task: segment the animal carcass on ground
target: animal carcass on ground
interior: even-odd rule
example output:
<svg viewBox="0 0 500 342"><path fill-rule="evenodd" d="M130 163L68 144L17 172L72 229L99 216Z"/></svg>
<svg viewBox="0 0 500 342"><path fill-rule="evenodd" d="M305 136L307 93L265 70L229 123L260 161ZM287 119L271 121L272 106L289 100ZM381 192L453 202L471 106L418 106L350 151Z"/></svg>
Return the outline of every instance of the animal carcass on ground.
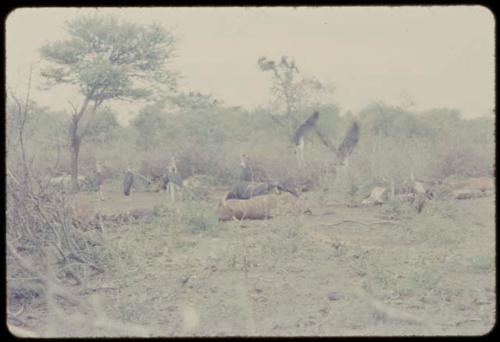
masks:
<svg viewBox="0 0 500 342"><path fill-rule="evenodd" d="M277 214L285 213L297 215L301 213L299 199L289 193L284 192L282 193L270 194L253 197L249 199L224 199L219 203L218 210L219 221L225 221L233 219L243 220L244 219L252 219L254 220L270 218Z"/></svg>
<svg viewBox="0 0 500 342"><path fill-rule="evenodd" d="M372 190L369 197L363 200L362 203L363 204L367 205L372 204L378 205L382 204L387 200L388 194L387 188L383 187L376 187L372 189Z"/></svg>
<svg viewBox="0 0 500 342"><path fill-rule="evenodd" d="M277 191L277 185L270 183L262 183L252 182L240 181L231 188L230 192L226 196L226 200L233 199L247 200L251 198L263 195L267 195Z"/></svg>
<svg viewBox="0 0 500 342"><path fill-rule="evenodd" d="M488 196L493 194L495 189L494 178L486 177L474 177L476 178L456 179L449 179L444 182L442 188L444 188L444 192L450 194L453 199L468 199L481 197Z"/></svg>

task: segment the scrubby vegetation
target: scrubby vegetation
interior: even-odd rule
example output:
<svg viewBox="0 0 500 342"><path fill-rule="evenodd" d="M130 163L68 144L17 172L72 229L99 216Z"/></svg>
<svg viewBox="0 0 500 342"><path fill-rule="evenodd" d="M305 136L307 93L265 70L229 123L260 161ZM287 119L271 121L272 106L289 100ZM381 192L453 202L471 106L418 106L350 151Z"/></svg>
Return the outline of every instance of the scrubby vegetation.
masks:
<svg viewBox="0 0 500 342"><path fill-rule="evenodd" d="M198 111L182 109L174 113L162 108L145 108L128 127L119 126L114 119L109 119L109 126L105 126L105 121L95 125L101 130L82 144L81 159L82 174L90 175L97 159L102 161L106 176L110 178L121 177L128 161L144 174L159 172L174 154L177 158L179 171L186 178L195 175L210 176L220 184L229 184L238 177L239 152L243 152L261 164L276 179L295 172L296 166L291 143L286 134L276 126L270 116L275 114L263 110L256 111L230 110L221 106ZM484 118L465 120L456 112L444 109L421 113L414 113L377 103L365 109L356 116L339 115L339 109L334 106L322 108L319 125L338 146L350 124L354 119L361 125L360 142L350 161L352 186L359 189L365 183L386 183L393 179L400 181L409 179L412 174L417 179L439 182L449 176L468 177L492 176L494 169L494 120ZM64 127L66 121L55 115L39 112L45 119L36 121L36 135L31 135L27 143L37 149L44 149L44 157L38 156L37 164L44 166L43 170L50 170L58 157L61 167L68 164L68 154L64 142L64 131L59 133L59 146L51 131L55 126ZM309 166L305 171L308 178L322 179L336 158L321 142L318 138L311 134L306 147L306 156ZM301 117L305 119L314 108L305 109Z"/></svg>
<svg viewBox="0 0 500 342"><path fill-rule="evenodd" d="M317 81L300 77L293 64L285 59L272 65L267 59L261 59L256 72L274 71L274 82L280 77L286 78L288 83L273 82L274 107L251 110L231 107L207 94L172 92L168 97L145 104L127 126L120 125L108 100L113 96L103 90L98 98L94 93L83 93L95 106L92 115L85 113L77 125L86 128L78 147L78 173L91 178L97 161L101 163L106 184L120 190L124 169L130 164L147 179L159 175L172 156L176 157L179 171L184 179L198 178L197 185L185 190L182 203L175 208L157 205L152 221L138 221L135 232L122 220L103 222L103 217L90 211L81 216L72 205L73 194L49 187L50 178L74 171L74 146L70 148L76 112L72 114L54 112L10 91L7 100L6 140L7 146L6 190L7 198L7 294L10 324L16 326L30 325L45 336L134 335L151 336L166 334L158 325L148 325L145 318L136 316L137 311L123 299L113 310L105 310L88 293L104 287L102 279L116 279L116 286L127 286L128 265L140 265L143 253L155 253L163 247L161 241L149 241L148 250L134 245L134 234L140 235L141 230L176 233L186 231L193 235L212 234L218 224L214 209L216 204L210 194L212 188L229 187L239 176L240 152L255 160L275 180L288 178L307 180L311 186L307 189L319 200L365 198L374 186L415 179L438 183L449 177L473 177L492 176L494 172L494 120L489 118L466 120L454 109L436 109L424 112L415 112L379 103L372 104L357 114L343 114L343 110L334 104L334 92L326 91L329 101L318 101L325 93L325 88ZM360 127L359 142L349 162L349 173L342 178L334 172L335 157L314 132L306 137L306 169L298 169L292 149L290 129L306 119L315 109L320 112L318 125L335 146L339 145L352 122L357 121ZM18 318L27 310L50 313L44 322L27 323ZM129 88L127 81L112 79L119 98L124 88L130 96L142 95L141 89ZM52 44L44 53L52 59L67 62L59 53L71 53ZM482 255L472 261L480 271L491 269L490 258ZM391 202L385 209L398 216L405 211L398 202ZM130 240L111 240L112 232L122 227ZM189 243L181 239L171 245L189 250ZM150 185L138 179L135 190L147 190ZM161 42L161 32L153 30L151 40ZM53 69L52 78L56 82L65 76ZM78 31L89 25L79 20L73 28ZM168 334L179 334L184 330L172 328ZM83 76L94 75L89 68ZM430 276L425 279L439 282Z"/></svg>

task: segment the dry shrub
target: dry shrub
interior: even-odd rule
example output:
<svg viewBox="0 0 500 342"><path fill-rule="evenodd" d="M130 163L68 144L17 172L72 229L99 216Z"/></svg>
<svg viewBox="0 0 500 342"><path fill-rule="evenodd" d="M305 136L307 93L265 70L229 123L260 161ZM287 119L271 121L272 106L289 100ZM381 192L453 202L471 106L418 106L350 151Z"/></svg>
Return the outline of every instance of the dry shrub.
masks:
<svg viewBox="0 0 500 342"><path fill-rule="evenodd" d="M12 324L20 321L18 310L40 310L47 313L49 318L52 312L66 306L78 307L80 300L76 290L81 291L89 279L105 271L108 260L106 249L102 242L102 234L94 229L86 231L81 228L89 228L88 215L93 209L88 206L72 207L68 196L52 189L30 170L27 175L10 172L12 164L8 163L7 182L7 298L9 311L8 322ZM83 333L76 329L75 334ZM32 186L33 183L38 183L37 187ZM65 298L61 303L60 297ZM43 331L38 332L43 335Z"/></svg>
<svg viewBox="0 0 500 342"><path fill-rule="evenodd" d="M464 132L458 132L457 134L449 137L444 137L435 148L435 155L431 165L433 168L432 173L434 178L441 179L454 175L473 177L489 176L492 174L495 156L494 151L494 143L474 142L473 136Z"/></svg>
<svg viewBox="0 0 500 342"><path fill-rule="evenodd" d="M159 180L163 174L167 169L170 162L170 158L168 154L159 154L155 151L157 153L147 152L143 153L140 160L139 165L138 172L147 177L151 177L152 180Z"/></svg>
<svg viewBox="0 0 500 342"><path fill-rule="evenodd" d="M189 176L198 175L196 174L210 175L216 178L222 179L226 178L225 159L224 153L219 150L216 146L192 146L192 148L183 150L182 152L178 157L178 168L180 173Z"/></svg>

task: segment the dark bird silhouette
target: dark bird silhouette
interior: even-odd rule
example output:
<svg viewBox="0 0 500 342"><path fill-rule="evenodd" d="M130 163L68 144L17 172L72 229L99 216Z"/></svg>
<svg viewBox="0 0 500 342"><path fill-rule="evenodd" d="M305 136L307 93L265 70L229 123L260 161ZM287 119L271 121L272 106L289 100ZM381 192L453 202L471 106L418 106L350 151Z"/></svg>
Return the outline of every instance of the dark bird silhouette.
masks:
<svg viewBox="0 0 500 342"><path fill-rule="evenodd" d="M162 183L161 187L163 191L166 191L167 190L167 186L169 182L169 179L168 172L163 174L161 179L162 181Z"/></svg>
<svg viewBox="0 0 500 342"><path fill-rule="evenodd" d="M306 133L315 125L319 117L319 112L315 111L304 123L297 128L293 137L293 142L296 146L297 145L301 144L301 141Z"/></svg>
<svg viewBox="0 0 500 342"><path fill-rule="evenodd" d="M342 162L351 154L358 142L359 136L359 126L357 122L354 122L339 147L338 150L341 162Z"/></svg>
<svg viewBox="0 0 500 342"><path fill-rule="evenodd" d="M96 171L96 172L93 179L92 186L95 192L97 192L101 190L101 188L103 180L102 174L100 171Z"/></svg>
<svg viewBox="0 0 500 342"><path fill-rule="evenodd" d="M162 189L166 192L168 183L172 183L182 187L183 183L183 179L178 173L169 171L162 175Z"/></svg>
<svg viewBox="0 0 500 342"><path fill-rule="evenodd" d="M130 194L130 191L134 181L134 175L131 169L129 168L128 168L125 174L125 176L123 184L124 195L127 196L131 195Z"/></svg>
<svg viewBox="0 0 500 342"><path fill-rule="evenodd" d="M427 199L425 194L418 194L416 195L415 204L415 208L418 214L419 212L419 215L422 211L425 204L426 200Z"/></svg>
<svg viewBox="0 0 500 342"><path fill-rule="evenodd" d="M304 165L303 151L304 145L304 137L306 133L312 129L315 125L319 117L319 112L315 111L305 122L298 127L293 136L292 140L295 147L295 151L296 153L299 166Z"/></svg>

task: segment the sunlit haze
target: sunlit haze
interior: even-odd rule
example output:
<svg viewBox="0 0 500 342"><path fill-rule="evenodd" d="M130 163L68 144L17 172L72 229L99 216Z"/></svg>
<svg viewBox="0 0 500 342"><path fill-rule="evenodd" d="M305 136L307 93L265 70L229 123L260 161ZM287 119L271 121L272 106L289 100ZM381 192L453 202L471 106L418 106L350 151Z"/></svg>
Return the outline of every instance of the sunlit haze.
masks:
<svg viewBox="0 0 500 342"><path fill-rule="evenodd" d="M65 39L64 23L82 14L95 12L112 13L121 19L142 24L155 22L170 30L178 37L177 56L171 66L182 74L181 90L208 93L230 105L251 108L268 105L269 99L270 75L258 70L257 59L262 56L278 60L283 54L294 60L302 75L316 78L322 82L335 87L331 102L337 103L343 112L350 110L355 113L374 101L382 101L390 105L404 106L415 111L444 107L459 109L466 118L492 115L494 107L494 17L488 9L478 6L457 6L453 7L382 7L214 8L25 8L16 10L8 16L6 28L7 81L10 87L21 92L26 87L28 71L32 63L34 68L33 83L36 88L42 83L37 67L40 57L38 50L44 43ZM35 88L32 93L33 100L57 110L70 110L68 101L77 97L62 87L45 91ZM115 104L120 120L124 123L137 112L138 108L129 105Z"/></svg>

